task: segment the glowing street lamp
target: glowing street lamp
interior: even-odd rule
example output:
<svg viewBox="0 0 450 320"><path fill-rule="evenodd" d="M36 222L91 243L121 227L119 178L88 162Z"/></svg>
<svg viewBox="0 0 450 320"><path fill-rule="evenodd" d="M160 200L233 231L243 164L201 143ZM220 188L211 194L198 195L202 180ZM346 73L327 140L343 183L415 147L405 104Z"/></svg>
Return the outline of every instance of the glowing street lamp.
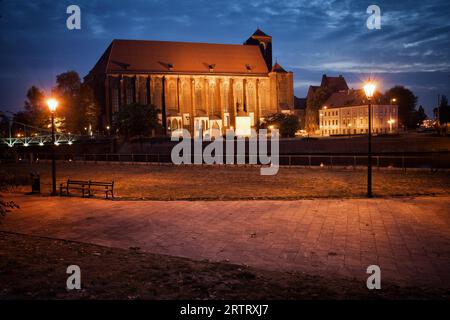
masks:
<svg viewBox="0 0 450 320"><path fill-rule="evenodd" d="M55 112L58 105L58 101L55 99L51 98L47 100L47 104L49 108L49 110L53 113Z"/></svg>
<svg viewBox="0 0 450 320"><path fill-rule="evenodd" d="M370 77L368 81L364 86L364 91L366 96L368 100L368 180L367 193L367 197L371 198L373 196L372 193L372 152L371 139L372 123L371 100L374 94L376 86L376 84L370 80Z"/></svg>
<svg viewBox="0 0 450 320"><path fill-rule="evenodd" d="M393 119L389 119L388 122L390 126L390 131L392 134L392 126L394 122L395 124L395 120Z"/></svg>
<svg viewBox="0 0 450 320"><path fill-rule="evenodd" d="M52 151L52 191L51 195L55 196L57 195L56 186L56 171L55 150L55 144L56 146L55 137L55 132L54 115L58 105L58 101L55 99L51 98L47 100L47 104L49 109L51 113L51 117L52 137L52 147L51 145Z"/></svg>

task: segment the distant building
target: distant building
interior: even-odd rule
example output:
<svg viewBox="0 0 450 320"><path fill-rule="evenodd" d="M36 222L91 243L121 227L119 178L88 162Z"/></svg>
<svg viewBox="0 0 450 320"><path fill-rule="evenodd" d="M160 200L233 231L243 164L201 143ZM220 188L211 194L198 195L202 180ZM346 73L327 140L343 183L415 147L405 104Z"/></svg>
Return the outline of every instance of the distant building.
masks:
<svg viewBox="0 0 450 320"><path fill-rule="evenodd" d="M368 102L365 97L363 90L348 90L345 92L342 91L333 93L322 106L318 112L321 135L327 136L334 135L339 135L364 134L368 133ZM394 133L398 131L398 106L390 104L380 104L378 100L374 99L372 106L372 133L377 134L383 134Z"/></svg>
<svg viewBox="0 0 450 320"><path fill-rule="evenodd" d="M100 109L99 127L104 128L111 125L114 115L122 106L134 103L155 105L161 112L160 117L169 134L184 128L195 134L211 135L215 132L221 134L228 128L234 128L237 132L247 133L269 114L279 112L294 112L293 73L287 71L279 64L272 65L272 37L257 29L243 45L131 40L114 40L84 80L94 89L96 99Z"/></svg>
<svg viewBox="0 0 450 320"><path fill-rule="evenodd" d="M318 133L319 129L319 115L318 111L325 100L330 97L333 93L340 92L346 92L349 88L344 77L341 74L337 77L331 77L324 74L322 78L320 86L310 86L307 93L307 100L305 116L305 129L310 133Z"/></svg>
<svg viewBox="0 0 450 320"><path fill-rule="evenodd" d="M295 96L294 97L294 114L298 116L300 123L300 129L305 129L305 122L306 102L307 98L299 98Z"/></svg>

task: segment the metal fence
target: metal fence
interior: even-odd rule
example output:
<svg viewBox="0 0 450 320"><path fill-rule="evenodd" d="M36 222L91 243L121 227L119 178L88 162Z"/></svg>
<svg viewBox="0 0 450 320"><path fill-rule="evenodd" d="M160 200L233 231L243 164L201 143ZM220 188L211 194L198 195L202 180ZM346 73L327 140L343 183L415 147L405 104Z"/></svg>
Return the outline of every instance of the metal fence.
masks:
<svg viewBox="0 0 450 320"><path fill-rule="evenodd" d="M279 155L279 164L285 166L314 167L354 167L367 166L368 162L368 155L354 154L308 154L304 155ZM407 169L405 168L428 168L433 169L446 168L450 168L450 152L442 152L440 153L427 153L412 155L385 155L375 154L372 158L372 165L377 168L386 167ZM57 160L89 162L130 163L157 163L168 164L172 163L171 155L160 153L138 154L105 154L84 154L80 155L60 154L56 155ZM15 161L32 161L47 160L51 159L51 154L48 153L21 154ZM251 156L247 155L242 157L234 156L234 163L249 164ZM191 155L191 163L194 163L194 155ZM226 164L225 155L222 160ZM256 164L261 164L258 159ZM252 159L257 159L255 155Z"/></svg>

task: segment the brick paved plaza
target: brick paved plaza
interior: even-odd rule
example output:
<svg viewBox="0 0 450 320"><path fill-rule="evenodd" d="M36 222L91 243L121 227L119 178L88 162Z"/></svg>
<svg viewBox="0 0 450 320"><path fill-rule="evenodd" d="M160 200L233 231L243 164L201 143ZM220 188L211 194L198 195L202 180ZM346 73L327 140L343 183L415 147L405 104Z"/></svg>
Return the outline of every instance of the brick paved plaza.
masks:
<svg viewBox="0 0 450 320"><path fill-rule="evenodd" d="M370 264L378 264L381 268L383 278L399 284L450 287L450 197L385 198L373 199L351 199L280 201L113 201L91 199L27 196L16 195L12 199L21 205L21 209L8 214L0 226L0 230L71 240L121 248L138 247L145 251L192 258L244 264L270 270L292 270L333 277L337 276L367 278L365 271Z"/></svg>

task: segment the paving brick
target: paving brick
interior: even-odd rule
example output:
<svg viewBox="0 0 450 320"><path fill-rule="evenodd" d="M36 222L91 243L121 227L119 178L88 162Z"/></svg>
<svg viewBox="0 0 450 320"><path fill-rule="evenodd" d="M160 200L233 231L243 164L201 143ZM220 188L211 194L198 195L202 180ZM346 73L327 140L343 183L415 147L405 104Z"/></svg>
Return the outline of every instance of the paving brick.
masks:
<svg viewBox="0 0 450 320"><path fill-rule="evenodd" d="M12 199L22 207L8 214L0 226L1 230L79 241L120 248L138 247L146 251L199 259L222 260L274 270L286 270L361 278L367 277L366 269L369 264L378 264L382 270L382 278L403 284L437 285L450 287L450 197L387 198L334 200L264 201L109 201L93 199L35 197L13 195Z"/></svg>

